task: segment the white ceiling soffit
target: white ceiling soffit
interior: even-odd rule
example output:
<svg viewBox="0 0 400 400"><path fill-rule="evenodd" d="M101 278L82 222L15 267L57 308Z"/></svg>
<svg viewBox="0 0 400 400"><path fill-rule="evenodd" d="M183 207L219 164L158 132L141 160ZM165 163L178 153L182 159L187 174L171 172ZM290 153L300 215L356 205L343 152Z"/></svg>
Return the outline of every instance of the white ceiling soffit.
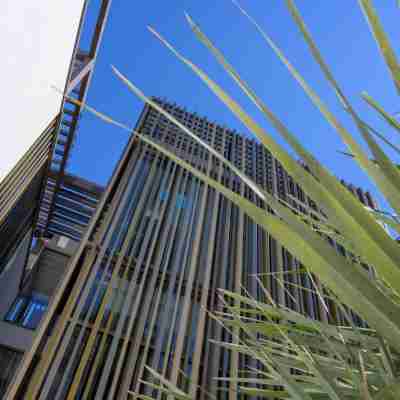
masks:
<svg viewBox="0 0 400 400"><path fill-rule="evenodd" d="M0 86L1 90L0 103L1 122L0 127L0 183L58 113L61 105L61 96L50 87L55 86L63 90L65 85L85 0L1 0L0 25Z"/></svg>

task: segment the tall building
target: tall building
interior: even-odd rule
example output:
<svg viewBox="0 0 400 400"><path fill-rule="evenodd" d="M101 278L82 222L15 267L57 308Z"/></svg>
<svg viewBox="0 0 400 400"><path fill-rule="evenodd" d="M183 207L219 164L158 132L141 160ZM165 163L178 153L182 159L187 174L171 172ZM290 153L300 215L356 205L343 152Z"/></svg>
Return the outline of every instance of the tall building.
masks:
<svg viewBox="0 0 400 400"><path fill-rule="evenodd" d="M62 1L56 4L50 0L42 1L40 7L27 7L18 2L6 0L4 11L0 17L0 31L5 47L3 53L7 55L1 69L0 79L3 89L10 94L2 109L5 119L3 129L13 139L2 144L0 162L0 399L4 395L24 353L30 349L36 326L45 312L55 289L66 268L61 266L65 260L61 250L51 260L53 269L47 268L44 261L50 252L51 241L46 244L37 238L44 236L48 238L55 233L65 235L60 243L65 243L66 237L77 240L82 235L95 206L101 189L84 181L80 187L76 179L72 183L66 172L67 162L73 145L81 108L52 90L49 85L56 85L71 97L83 101L87 93L108 14L111 0L101 0L92 6L85 0ZM85 40L80 40L89 8L95 25L90 33L85 35ZM31 261L35 253L29 253L36 240L43 245L34 268ZM8 29L15 24L19 24L26 29ZM68 245L69 257L77 245ZM68 192L72 186L76 191L75 195ZM89 196L84 200L80 197L82 193ZM78 199L79 207L70 200ZM61 214L63 222L58 222Z"/></svg>
<svg viewBox="0 0 400 400"><path fill-rule="evenodd" d="M72 258L47 313L39 327L31 349L25 356L8 395L14 399L130 399L133 393L149 393L140 381L148 378L145 366L149 365L200 399L207 397L206 391L198 390L199 385L218 398L237 398L236 382L225 383L215 380L218 376L233 376L253 362L243 355L232 353L210 341L237 340L208 316L205 310L222 311L224 307L218 295L218 287L240 292L243 287L256 298L265 300L253 275L263 273L265 285L277 302L317 319L337 323L344 323L341 313L329 299L330 314L322 306L307 274L284 272L300 270L301 264L272 237L223 196L147 145L132 136L76 254ZM265 189L304 213L320 213L318 207L292 179L269 151L255 141L170 103L157 99L158 103L221 153ZM136 129L160 142L209 175L262 206L252 191L216 159L155 110L145 105ZM281 276L285 289L274 278L274 273Z"/></svg>
<svg viewBox="0 0 400 400"><path fill-rule="evenodd" d="M48 164L54 132L54 121L34 143L29 150L8 175L0 183L0 290L0 306L5 303L11 292L18 283L23 270L24 264L27 258L35 219L38 209L42 186Z"/></svg>
<svg viewBox="0 0 400 400"><path fill-rule="evenodd" d="M3 129L13 139L3 144L0 153L0 293L3 280L8 281L1 272L17 268L11 266L13 257L23 251L18 247L28 242L37 218L39 203L48 170L58 163L65 165L74 135L74 124L68 132L61 129L62 125L78 117L79 109L73 109L72 116L66 117L67 109L61 96L50 88L50 84L61 85L65 93L71 93L78 91L78 96L85 95L89 76L92 72L94 60L90 57L83 58L80 46L80 34L88 4L83 0L75 0L54 6L51 1L45 0L40 8L33 8L26 12L20 3L7 0L7 4L1 17L8 19L0 24L0 34L5 42L3 51L7 56L1 68L1 85L10 95L2 110L5 117ZM26 29L9 30L9 27L20 22Z"/></svg>
<svg viewBox="0 0 400 400"><path fill-rule="evenodd" d="M32 224L31 218L40 211L38 206L32 207L34 197L28 190L25 201L19 200L26 206L20 208L28 214L21 225L21 214L15 216L15 224L21 229L26 226L28 230L25 238L15 252L15 256L11 258L10 267L4 272L4 283L1 287L0 296L0 399L3 396L16 371L24 353L30 350L36 329L45 314L58 286L67 270L70 258L75 254L81 239L85 232L103 191L102 187L67 173L55 197L50 197L55 201L54 212L48 226L46 235L35 239L35 244L31 248ZM43 207L47 197L45 195L41 203ZM53 182L50 174L49 182Z"/></svg>
<svg viewBox="0 0 400 400"><path fill-rule="evenodd" d="M30 350L36 329L51 302L52 297L66 270L69 259L76 250L78 243L63 236L55 236L51 239L38 240L29 255L26 267L17 287L16 293L9 301L0 303L0 399L4 396L7 388L15 374L24 353Z"/></svg>
<svg viewBox="0 0 400 400"><path fill-rule="evenodd" d="M19 346L12 346L16 334L4 320L8 310L20 288L28 258L35 219L37 215L42 186L47 168L53 135L55 122L53 122L34 143L29 150L0 184L0 399L4 393L22 356ZM26 337L25 332L21 332L20 338L22 343Z"/></svg>
<svg viewBox="0 0 400 400"><path fill-rule="evenodd" d="M31 46L26 49L26 33L16 31L13 45L19 61L31 56L35 68L40 65L40 73L34 69L26 76L22 77L17 74L4 74L6 80L19 82L26 78L31 80L29 94L16 83L15 90L19 97L14 108L9 110L11 102L7 102L5 113L10 112L5 128L16 139L2 147L0 161L0 305L8 304L9 296L15 294L15 284L19 284L28 254L33 233L47 234L49 222L54 220L55 198L63 185L68 160L75 137L81 107L68 100L62 98L51 89L51 98L43 90L45 79L52 79L65 85L64 93L77 100L84 101L93 72L96 59L110 6L112 0L103 0L93 7L97 12L96 26L83 44L80 40L89 3L82 0L74 0L74 4L66 3L62 5L74 13L74 20L64 22L59 29L54 26L58 18L67 19L69 14L62 15L61 5L55 8L49 5L43 5L43 20L53 17L52 24L37 24L35 18L39 18L35 10L23 16L28 28L33 24L30 40L43 41L41 49L43 53L54 46L62 48L63 66L57 64L59 71L52 72L47 78L42 76L52 65L53 56L50 51L48 59L37 61L31 53ZM20 4L9 2L5 12L11 18L20 15L19 8ZM51 34L63 36L63 32L70 37L70 42L59 44ZM39 85L32 78L34 72L38 72L37 78ZM6 67L13 68L12 61L7 60ZM39 33L36 28L40 25L44 25ZM49 121L45 129L40 128ZM51 27L55 32L47 32Z"/></svg>

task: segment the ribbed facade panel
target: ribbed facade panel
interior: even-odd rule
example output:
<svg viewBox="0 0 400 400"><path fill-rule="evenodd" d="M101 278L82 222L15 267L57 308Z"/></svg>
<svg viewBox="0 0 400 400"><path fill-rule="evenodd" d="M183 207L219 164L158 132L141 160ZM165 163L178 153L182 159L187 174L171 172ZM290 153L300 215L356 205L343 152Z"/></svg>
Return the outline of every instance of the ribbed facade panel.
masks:
<svg viewBox="0 0 400 400"><path fill-rule="evenodd" d="M54 126L55 122L53 121L18 162L10 173L4 178L0 184L0 274L27 231L32 227L37 210L43 182L49 161L52 142L54 135Z"/></svg>
<svg viewBox="0 0 400 400"><path fill-rule="evenodd" d="M47 179L46 186L41 201L41 206L37 226L39 230L46 231L46 236L55 234L62 235L79 242L84 234L91 218L96 208L104 188L93 183L69 174L64 175L62 182L57 185L57 175L51 172ZM48 215L51 207L52 210L51 215ZM45 225L43 221L47 221Z"/></svg>
<svg viewBox="0 0 400 400"><path fill-rule="evenodd" d="M149 147L132 139L119 170L100 207L96 225L75 264L70 267L75 270L64 287L64 293L47 326L54 325L48 341L49 328L43 328L36 356L41 353L39 361L27 360L23 379L19 383L19 398L40 399L130 399L129 391L153 395L139 381L150 378L144 366L149 365L199 399L208 398L206 391L222 399L237 398L235 383L220 383L215 377L237 376L246 366L258 367L256 362L236 353L227 351L209 340L238 342L235 329L230 333L209 317L206 310L223 311L224 305L219 295L219 288L250 294L261 300L266 300L254 276L260 275L266 288L277 302L317 319L341 324L345 321L334 303L326 298L330 310L329 315L320 301L309 276L301 272L301 264L279 244L279 238L273 238L224 197ZM278 161L258 143L171 104L158 101L167 109L266 189L301 212L320 214L317 206L287 174ZM162 143L206 173L265 208L246 187L217 160L183 134L157 112L146 107L141 116L137 129ZM356 324L363 323L354 315Z"/></svg>
<svg viewBox="0 0 400 400"><path fill-rule="evenodd" d="M5 366L0 369L0 399L6 394L6 390L14 375L19 363L22 358L22 354L20 352L7 348L3 346L0 346L0 365Z"/></svg>

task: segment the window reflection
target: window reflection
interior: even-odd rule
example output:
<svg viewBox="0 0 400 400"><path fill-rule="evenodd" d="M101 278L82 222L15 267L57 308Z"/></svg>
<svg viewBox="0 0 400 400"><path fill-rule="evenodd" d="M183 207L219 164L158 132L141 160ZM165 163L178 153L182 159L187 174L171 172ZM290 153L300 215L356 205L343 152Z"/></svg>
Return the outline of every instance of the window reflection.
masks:
<svg viewBox="0 0 400 400"><path fill-rule="evenodd" d="M42 317L46 311L48 306L48 300L45 296L32 293L30 296L18 296L6 316L5 320L24 327L31 329L36 329Z"/></svg>
<svg viewBox="0 0 400 400"><path fill-rule="evenodd" d="M176 202L176 207L179 209L183 209L187 208L188 204L188 200L184 194L180 193L177 195ZM161 202L165 201L167 198L169 194L168 192L163 190L163 191L160 192L160 198Z"/></svg>

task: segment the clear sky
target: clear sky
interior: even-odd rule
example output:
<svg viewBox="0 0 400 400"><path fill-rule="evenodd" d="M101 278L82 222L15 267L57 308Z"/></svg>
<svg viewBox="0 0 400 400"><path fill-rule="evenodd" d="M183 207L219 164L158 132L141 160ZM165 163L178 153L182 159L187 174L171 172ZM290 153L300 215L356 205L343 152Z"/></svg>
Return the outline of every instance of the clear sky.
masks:
<svg viewBox="0 0 400 400"><path fill-rule="evenodd" d="M54 85L63 88L66 80L76 33L78 29L83 6L83 0L63 0L55 2L51 0L42 0L39 7L37 2L24 2L12 0L2 0L0 16L0 47L2 55L2 60L0 64L0 85L2 92L2 97L0 101L2 120L1 128L2 142L0 149L0 182L6 176L58 113L61 105L61 98L50 86Z"/></svg>
<svg viewBox="0 0 400 400"><path fill-rule="evenodd" d="M111 73L110 64L113 64L148 95L164 97L211 119L247 134L246 129L197 77L168 51L147 29L147 25L153 26L179 50L202 68L225 89L275 138L282 143L276 131L238 88L191 31L183 15L187 11L202 29L257 93L314 154L318 159L338 176L370 190L376 195L373 185L352 160L336 152L346 149L336 134L255 29L229 0L150 0L144 1L114 0L88 99L89 104L123 122L134 125L144 105ZM297 0L297 4L321 51L344 90L364 119L399 145L400 138L366 107L360 98L361 91L366 90L390 112L400 111L399 101L389 74L356 0ZM242 0L241 4L271 36L340 120L358 138L358 134L316 65L286 7L284 0ZM78 135L69 166L70 171L102 184L107 182L128 138L127 133L96 119L85 112L80 122ZM374 0L376 7L390 37L394 48L398 52L400 11L395 0ZM88 19L89 27L94 17ZM390 157L396 157L388 150Z"/></svg>

